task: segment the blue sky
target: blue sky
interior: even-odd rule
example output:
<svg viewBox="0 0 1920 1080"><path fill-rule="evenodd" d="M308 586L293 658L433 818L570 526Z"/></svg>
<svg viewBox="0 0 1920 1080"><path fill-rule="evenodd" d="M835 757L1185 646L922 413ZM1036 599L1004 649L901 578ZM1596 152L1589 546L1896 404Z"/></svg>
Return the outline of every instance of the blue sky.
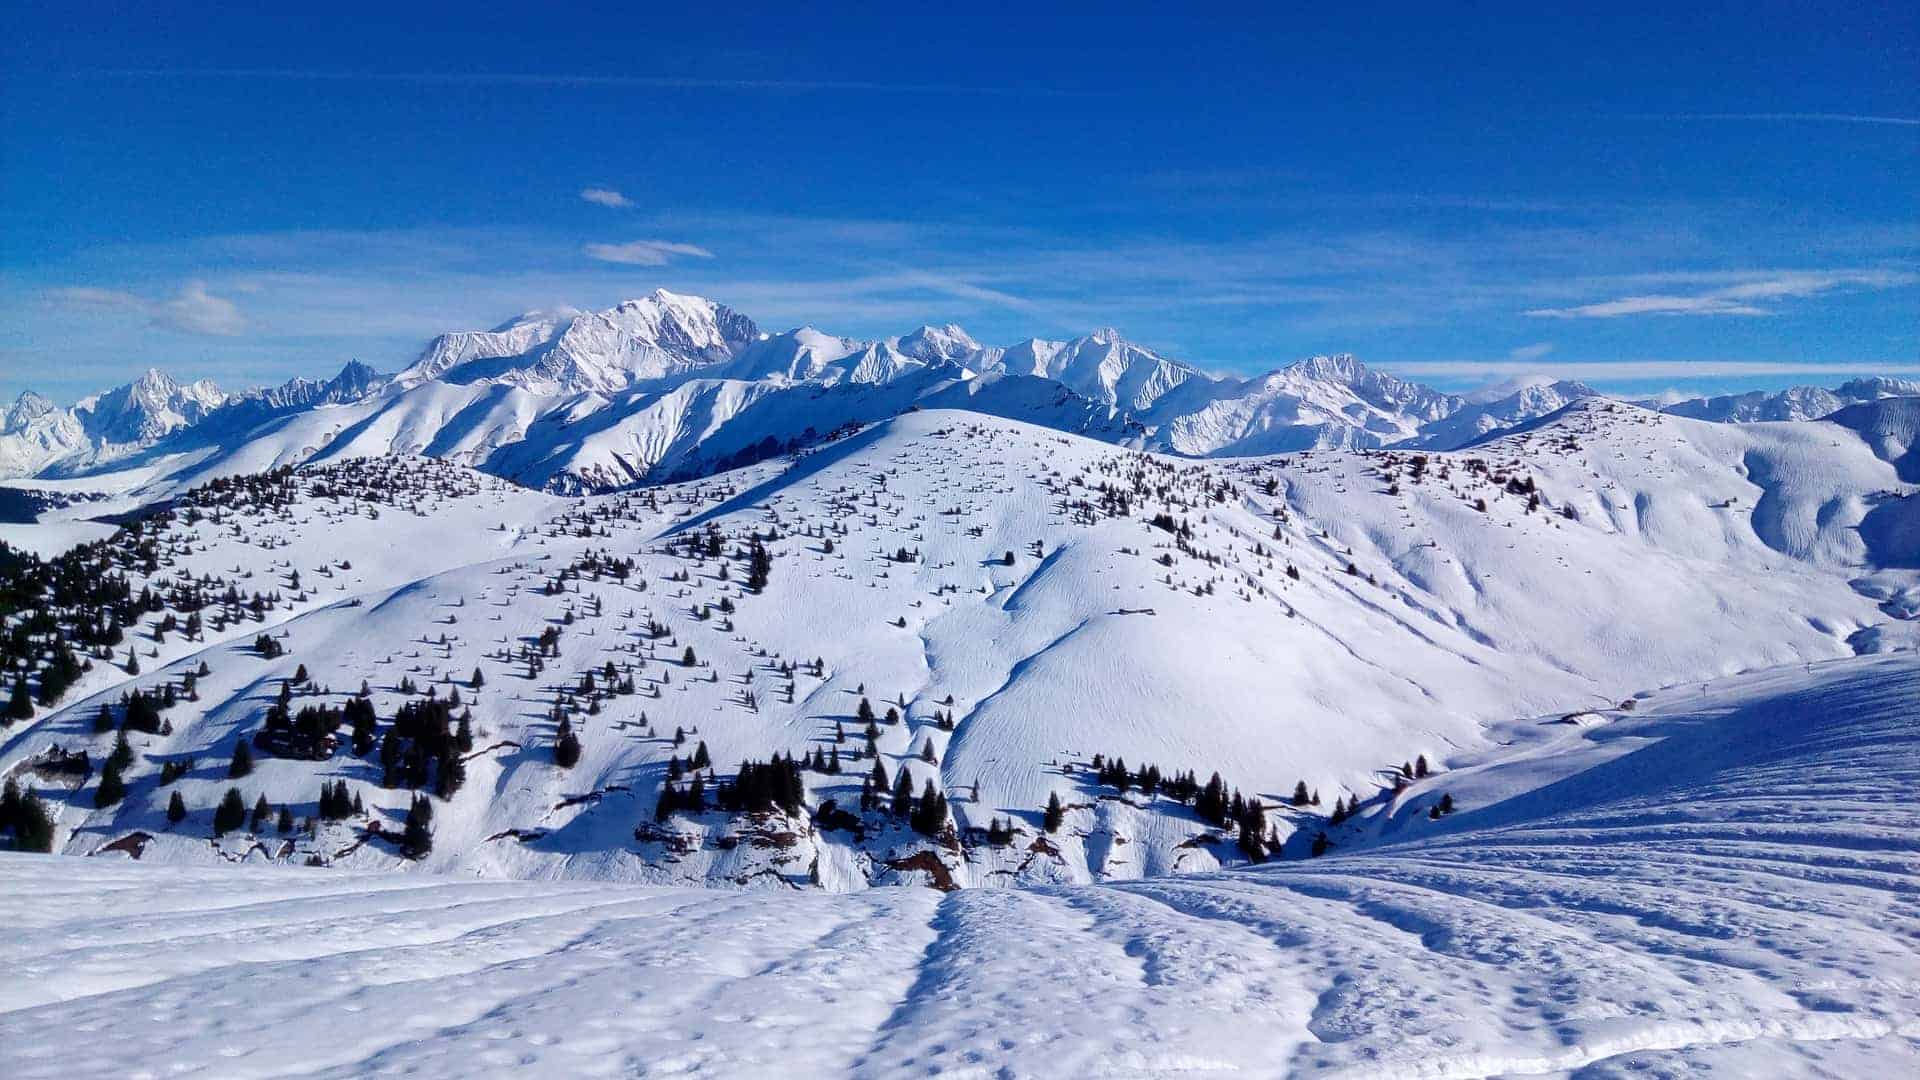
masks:
<svg viewBox="0 0 1920 1080"><path fill-rule="evenodd" d="M967 16L918 17L868 11L572 5L510 12L395 4L278 16L170 5L15 4L0 15L0 395L34 387L64 402L153 366L235 387L330 373L350 357L395 370L436 331L492 325L528 308L607 305L659 286L716 297L776 330L801 323L864 338L955 320L984 341L1067 336L1103 326L1217 372L1257 372L1314 352L1351 351L1379 366L1454 388L1540 371L1634 392L1827 382L1860 372L1920 373L1920 29L1910 4L1691 5L1695 10L1476 6L1470 17L1419 5L1342 5L1338 13L1213 9L1206 18L971 4Z"/></svg>

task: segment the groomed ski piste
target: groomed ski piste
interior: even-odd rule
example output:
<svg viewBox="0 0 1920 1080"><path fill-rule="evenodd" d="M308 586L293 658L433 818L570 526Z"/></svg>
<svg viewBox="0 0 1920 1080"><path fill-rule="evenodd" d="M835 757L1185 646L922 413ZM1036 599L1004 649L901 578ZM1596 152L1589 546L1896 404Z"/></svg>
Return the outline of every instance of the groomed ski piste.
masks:
<svg viewBox="0 0 1920 1080"><path fill-rule="evenodd" d="M102 557L156 601L59 699L0 731L0 767L51 810L56 856L0 856L0 1072L9 1076L474 1074L1115 1076L1872 1075L1910 1071L1916 1056L1916 717L1920 717L1920 503L1914 399L1874 401L1821 421L1724 426L1591 398L1459 452L1326 452L1201 461L1139 453L1010 419L944 409L907 413L797 455L682 484L580 498L541 493L445 461L381 457L330 463L176 501L171 520ZM656 809L695 774L726 784L740 761L831 753L843 771L807 770L796 810ZM441 786L448 760L382 762L405 710L451 699L472 718L457 785ZM259 737L279 701L289 710L370 704L375 744L316 752ZM1100 771L1115 762L1221 778L1261 810L1261 833ZM861 782L875 766L950 815L922 827ZM275 813L220 830L212 811L228 790ZM431 805L431 851L406 850L401 822L420 799ZM197 634L165 621L183 592L214 598ZM126 730L131 692L168 700L153 729ZM102 796L103 768L125 735L124 795ZM322 784L349 786L352 812L321 813ZM578 760L559 762L560 720L579 736ZM766 581L753 582L749 545L770 553Z"/></svg>
<svg viewBox="0 0 1920 1080"><path fill-rule="evenodd" d="M1450 782L1465 808L1435 825L1384 816L1347 850L1248 869L1120 883L1016 890L908 888L786 894L248 867L189 867L23 855L0 856L0 1041L10 1077L478 1075L813 1076L1898 1076L1920 1067L1920 906L1917 902L1920 664L1908 656L1797 666L1655 693L1632 714L1601 722L1541 718L1498 726L1484 760L1460 760Z"/></svg>

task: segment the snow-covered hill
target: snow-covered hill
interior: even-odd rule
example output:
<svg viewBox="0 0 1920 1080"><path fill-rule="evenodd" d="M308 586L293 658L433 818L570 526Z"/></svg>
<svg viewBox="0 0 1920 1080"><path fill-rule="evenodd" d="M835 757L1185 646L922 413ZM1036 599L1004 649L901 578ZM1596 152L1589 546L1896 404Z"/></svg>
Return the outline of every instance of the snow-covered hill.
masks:
<svg viewBox="0 0 1920 1080"><path fill-rule="evenodd" d="M154 866L150 860L0 855L0 954L15 977L0 981L0 1068L21 1080L190 1072L227 1076L662 1073L702 1076L883 1077L939 1072L1004 1076L1899 1076L1920 1065L1919 958L1911 934L1920 882L1920 820L1907 793L1920 781L1920 670L1909 657L1823 664L1654 693L1633 713L1517 721L1416 799L1360 817L1323 857L1179 878L1023 891L892 889L849 895L728 893L553 882L501 882L256 867ZM1456 799L1453 815L1428 820L1437 787Z"/></svg>
<svg viewBox="0 0 1920 1080"><path fill-rule="evenodd" d="M1448 768L1489 750L1491 721L1615 706L1639 693L1744 671L1912 648L1920 490L1904 478L1914 429L1902 399L1866 405L1846 422L1712 425L1592 397L1459 454L1387 450L1202 461L1146 455L1031 424L942 409L907 413L803 454L684 484L579 499L540 494L434 459L355 459L183 497L166 520L105 550L104 564L158 596L53 709L4 731L0 768L40 777L57 810L59 851L137 847L144 862L276 861L367 868L844 890L904 880L963 885L1115 880L1235 865L1275 848L1301 856L1338 810L1404 807L1424 790L1410 762ZM260 735L283 693L286 711L370 705L372 744L306 757ZM778 754L804 758L803 791L786 812L754 817L714 808L710 787ZM297 820L316 816L321 785L342 780L365 809L304 830L262 822L210 839L211 810L229 788ZM100 806L101 770L134 689L160 696L172 687L164 731L130 733L125 798ZM457 756L464 783L435 802L432 852L416 863L393 843L417 787L436 788ZM1258 831L1170 783L1189 771L1261 806ZM458 754L400 724L432 700L469 719ZM667 784L681 795L696 772L709 782L706 811L656 814ZM943 798L947 815L923 828L894 811L902 775L912 806ZM579 740L578 762L556 765L561 719ZM53 748L89 756L85 776L63 773ZM251 773L227 775L240 743L257 750ZM408 781L392 763L417 743L423 756ZM193 601L207 620L197 636L179 629ZM1131 791L1100 772L1124 759ZM771 560L764 585L752 574L756 546ZM1148 764L1168 791L1139 789Z"/></svg>

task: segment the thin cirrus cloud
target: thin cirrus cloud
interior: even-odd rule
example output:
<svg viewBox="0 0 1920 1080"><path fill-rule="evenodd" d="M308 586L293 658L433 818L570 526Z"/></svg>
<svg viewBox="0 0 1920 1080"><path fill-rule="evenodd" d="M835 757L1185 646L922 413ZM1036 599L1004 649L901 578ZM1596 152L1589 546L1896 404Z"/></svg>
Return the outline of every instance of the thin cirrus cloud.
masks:
<svg viewBox="0 0 1920 1080"><path fill-rule="evenodd" d="M1756 277L1718 288L1693 294L1653 294L1629 296L1569 307L1538 308L1525 311L1523 315L1536 318L1571 319L1604 319L1643 315L1764 317L1776 314L1779 309L1769 303L1790 299L1806 298L1840 289L1879 290L1915 284L1920 275L1903 272L1872 270L1780 273Z"/></svg>
<svg viewBox="0 0 1920 1080"><path fill-rule="evenodd" d="M677 257L710 259L714 256L707 249L690 244L653 240L640 240L623 243L591 243L584 246L583 252L591 258L604 262L626 265L651 266L665 266Z"/></svg>
<svg viewBox="0 0 1920 1080"><path fill-rule="evenodd" d="M89 70L77 73L82 78L136 79L212 79L388 83L402 83L429 86L491 86L542 89L592 88L766 92L839 92L987 96L1079 96L1074 92L1051 87L1026 87L933 83L903 83L855 80L715 78L701 77L609 75L593 73L559 73L352 71L295 69L178 69L126 68Z"/></svg>
<svg viewBox="0 0 1920 1080"><path fill-rule="evenodd" d="M1710 113L1676 114L1672 119L1710 121L1789 122L1816 122L1900 126L1920 126L1920 118L1877 115L1805 112L1774 112L1770 113Z"/></svg>
<svg viewBox="0 0 1920 1080"><path fill-rule="evenodd" d="M1817 381L1854 376L1907 376L1920 374L1920 364L1899 361L1857 362L1704 360L1624 360L1616 361L1555 361L1550 368L1555 377L1596 381L1627 382L1672 379L1685 380L1747 378L1809 377ZM1431 378L1538 377L1543 368L1526 360L1464 360L1460 361L1384 360L1379 366L1405 376Z"/></svg>
<svg viewBox="0 0 1920 1080"><path fill-rule="evenodd" d="M193 280L186 283L175 297L155 301L130 292L85 286L56 288L47 291L47 299L56 305L68 308L127 312L144 316L150 326L203 336L230 337L240 335L247 327L246 320L232 301L209 292L204 281Z"/></svg>
<svg viewBox="0 0 1920 1080"><path fill-rule="evenodd" d="M610 208L624 208L633 206L632 201L618 190L595 187L587 187L580 192L580 198L587 202Z"/></svg>

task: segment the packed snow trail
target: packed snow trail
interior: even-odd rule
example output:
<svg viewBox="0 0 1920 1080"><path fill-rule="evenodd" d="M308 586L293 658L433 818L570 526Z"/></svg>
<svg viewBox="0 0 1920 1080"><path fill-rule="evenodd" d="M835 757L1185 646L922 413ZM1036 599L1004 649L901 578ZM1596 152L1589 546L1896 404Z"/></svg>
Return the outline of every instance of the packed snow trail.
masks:
<svg viewBox="0 0 1920 1080"><path fill-rule="evenodd" d="M116 858L0 856L0 1073L23 1080L200 1072L223 1076L465 1075L505 1067L526 1075L879 1076L1348 1076L1901 1075L1920 1066L1920 808L1920 660L1907 655L1798 666L1655 695L1615 720L1513 722L1494 732L1501 745L1336 829L1331 854L1244 871L1032 891L896 889L770 894L237 867L142 866ZM1443 787L1460 809L1434 822L1424 810Z"/></svg>

